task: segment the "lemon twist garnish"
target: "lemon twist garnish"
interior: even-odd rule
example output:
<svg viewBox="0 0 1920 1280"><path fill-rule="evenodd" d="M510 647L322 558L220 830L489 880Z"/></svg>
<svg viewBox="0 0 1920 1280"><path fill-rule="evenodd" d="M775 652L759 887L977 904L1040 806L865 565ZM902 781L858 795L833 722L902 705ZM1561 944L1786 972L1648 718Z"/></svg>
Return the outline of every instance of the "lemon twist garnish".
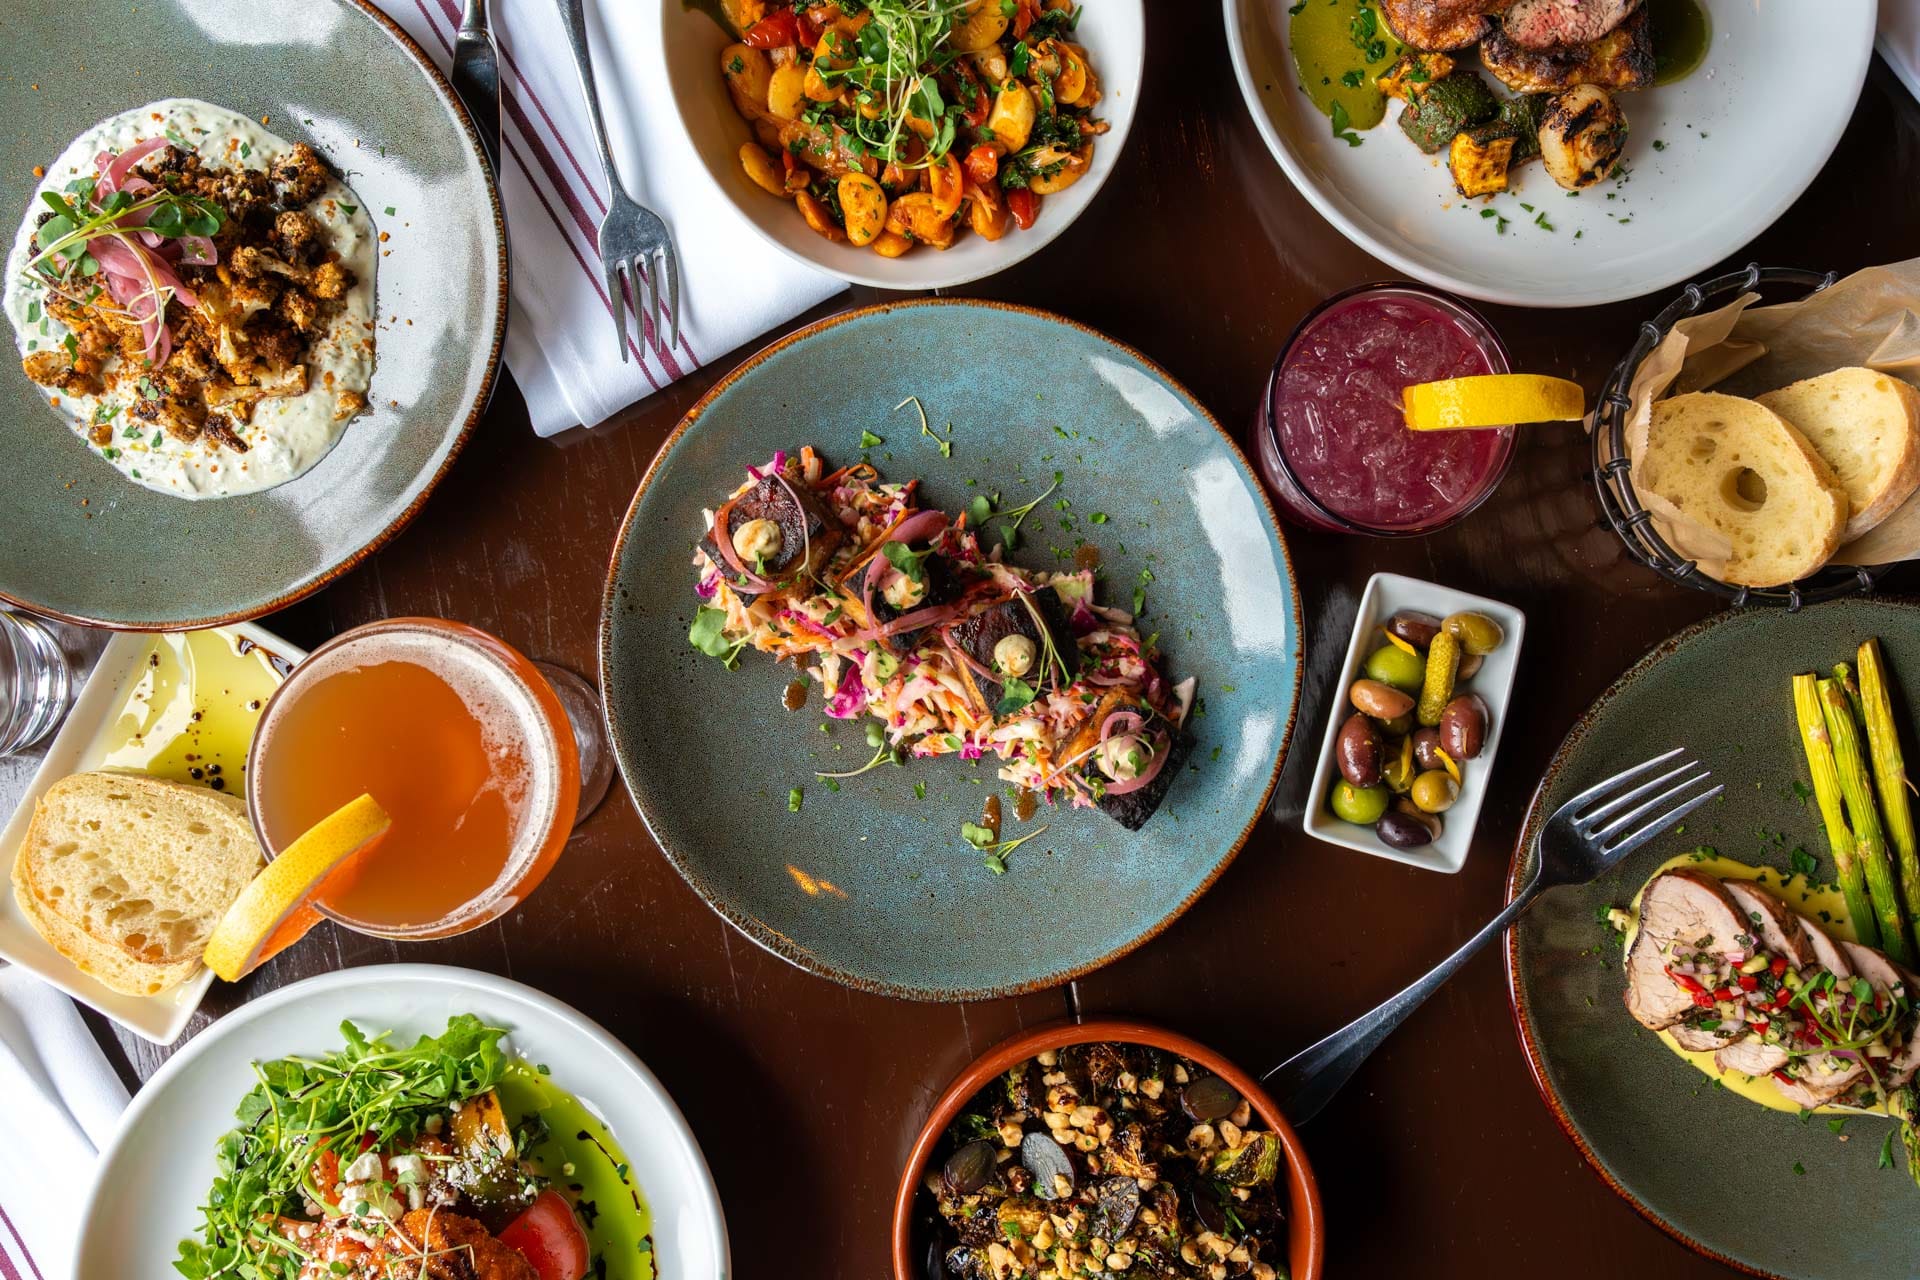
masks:
<svg viewBox="0 0 1920 1280"><path fill-rule="evenodd" d="M1408 386L1402 391L1406 423L1412 430L1474 429L1495 428L1521 423L1576 420L1584 416L1584 392L1579 384L1555 377L1521 374L1501 374L1458 378Z"/></svg>

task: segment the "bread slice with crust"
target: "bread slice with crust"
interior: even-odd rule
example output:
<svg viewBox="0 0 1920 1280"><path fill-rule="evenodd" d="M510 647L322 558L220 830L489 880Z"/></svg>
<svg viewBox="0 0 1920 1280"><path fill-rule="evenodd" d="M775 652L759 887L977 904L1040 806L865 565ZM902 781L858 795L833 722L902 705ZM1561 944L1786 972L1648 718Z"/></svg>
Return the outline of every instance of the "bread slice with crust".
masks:
<svg viewBox="0 0 1920 1280"><path fill-rule="evenodd" d="M241 801L210 789L124 772L98 771L61 778L39 800L25 841L18 854L15 880L37 899L42 917L55 917L101 945L117 949L129 960L160 967L198 963L212 929L264 862Z"/></svg>
<svg viewBox="0 0 1920 1280"><path fill-rule="evenodd" d="M1774 411L1754 401L1709 391L1673 396L1653 404L1646 448L1640 463L1638 482L1676 508L1683 516L1724 535L1732 546L1722 577L1734 585L1776 586L1807 576L1827 562L1841 544L1849 511L1847 494L1807 438Z"/></svg>
<svg viewBox="0 0 1920 1280"><path fill-rule="evenodd" d="M1879 525L1920 488L1920 390L1891 374L1849 366L1757 396L1758 401L1798 428L1829 466L1847 494L1851 509L1843 537L1849 542Z"/></svg>
<svg viewBox="0 0 1920 1280"><path fill-rule="evenodd" d="M154 965L131 959L120 948L98 941L60 916L43 908L17 862L12 885L16 902L31 926L63 957L108 988L122 994L139 997L155 996L191 978L201 967L197 958L169 965Z"/></svg>

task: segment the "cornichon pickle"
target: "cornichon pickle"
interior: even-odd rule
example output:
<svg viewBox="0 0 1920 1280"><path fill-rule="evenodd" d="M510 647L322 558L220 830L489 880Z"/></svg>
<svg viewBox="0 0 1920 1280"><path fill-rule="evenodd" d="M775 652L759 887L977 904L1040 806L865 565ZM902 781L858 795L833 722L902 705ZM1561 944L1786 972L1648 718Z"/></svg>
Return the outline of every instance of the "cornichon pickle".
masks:
<svg viewBox="0 0 1920 1280"><path fill-rule="evenodd" d="M1423 726L1434 727L1440 723L1446 705L1453 695L1460 655L1460 642L1451 631L1443 629L1434 639L1429 649L1424 683L1416 708L1417 721Z"/></svg>
<svg viewBox="0 0 1920 1280"><path fill-rule="evenodd" d="M1450 615L1443 624L1443 631L1457 639L1466 654L1483 656L1492 652L1501 644L1505 634L1499 624L1484 614L1468 611Z"/></svg>

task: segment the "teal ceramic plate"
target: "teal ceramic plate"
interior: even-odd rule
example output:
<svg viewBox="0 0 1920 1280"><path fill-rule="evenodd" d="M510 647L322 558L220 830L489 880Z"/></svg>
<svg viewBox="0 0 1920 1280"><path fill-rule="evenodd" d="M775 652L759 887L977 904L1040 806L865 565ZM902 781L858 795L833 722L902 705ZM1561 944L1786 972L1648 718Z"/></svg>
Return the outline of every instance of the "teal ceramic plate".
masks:
<svg viewBox="0 0 1920 1280"><path fill-rule="evenodd" d="M1195 399L1135 351L1055 316L992 303L929 300L846 312L775 343L727 377L690 413L649 468L617 538L604 605L600 656L607 712L623 776L657 843L710 905L754 939L799 965L859 988L912 998L961 1000L1008 994L1058 983L1122 955L1167 925L1221 873L1263 813L1291 732L1300 673L1299 603L1284 543L1257 480L1232 442ZM1144 632L1159 631L1171 678L1196 677L1205 713L1192 721L1198 744L1158 814L1134 835L1096 811L1045 810L1051 830L1011 854L1008 873L995 877L961 837L961 823L979 821L993 770L949 759L882 768L828 790L813 773L851 769L868 759L861 724L825 724L817 695L798 713L781 705L793 671L752 652L732 672L687 644L695 604L690 557L707 509L777 449L813 444L833 466L858 460L863 430L886 438L869 456L889 478L924 477L927 502L955 511L985 487L1017 505L1061 471L1062 486L1023 526L1017 562L1051 566L1085 537L1103 556L1102 599L1128 608L1135 585L1146 586ZM919 396L951 457L923 433L906 397ZM789 812L789 790L805 788L801 812ZM1016 824L1007 801L1008 835L1041 823Z"/></svg>
<svg viewBox="0 0 1920 1280"><path fill-rule="evenodd" d="M1643 1214L1693 1249L1759 1275L1842 1280L1920 1273L1920 1237L1912 1228L1920 1197L1895 1143L1893 1169L1876 1167L1891 1121L1861 1116L1844 1124L1844 1143L1825 1121L1765 1109L1711 1083L1628 1017L1617 936L1595 917L1609 905L1624 905L1662 862L1704 844L1738 860L1784 867L1797 846L1819 856L1822 880L1833 875L1819 818L1794 790L1807 779L1788 684L1790 675L1850 660L1860 640L1879 636L1896 687L1912 759L1914 714L1920 711L1920 607L1898 602L1844 601L1790 613L1767 610L1722 616L1666 640L1625 674L1569 733L1535 797L1515 859L1509 891L1530 872L1532 840L1543 818L1568 797L1622 768L1677 745L1696 753L1727 787L1726 799L1687 819L1682 832L1660 837L1593 886L1557 890L1540 899L1511 934L1507 964L1517 1027L1541 1094L1565 1130L1603 1179Z"/></svg>
<svg viewBox="0 0 1920 1280"><path fill-rule="evenodd" d="M33 168L51 162L73 138L106 116L167 96L196 97L251 116L288 141L308 141L343 169L387 241L378 267L375 308L380 321L369 412L352 423L332 452L303 476L276 488L240 497L187 501L139 488L90 451L46 405L20 368L9 333L0 372L0 453L5 456L7 501L0 504L0 598L75 621L131 629L198 628L259 616L316 590L390 538L418 509L487 403L505 325L506 241L493 186L464 113L437 71L410 39L373 7L344 0L144 0L112 7L34 2L9 7L6 24L11 64L0 91L0 221L9 244L34 188Z"/></svg>

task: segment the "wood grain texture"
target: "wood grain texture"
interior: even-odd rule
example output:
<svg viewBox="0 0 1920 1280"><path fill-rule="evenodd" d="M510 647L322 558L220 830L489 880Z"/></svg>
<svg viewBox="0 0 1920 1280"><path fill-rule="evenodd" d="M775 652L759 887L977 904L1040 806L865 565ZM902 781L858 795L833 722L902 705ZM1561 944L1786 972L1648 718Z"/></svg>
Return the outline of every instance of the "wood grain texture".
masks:
<svg viewBox="0 0 1920 1280"><path fill-rule="evenodd" d="M1257 1073L1398 989L1493 912L1525 802L1561 734L1593 696L1657 640L1713 607L1630 565L1597 515L1577 427L1528 430L1504 488L1462 526L1421 540L1379 541L1288 531L1309 618L1301 729L1271 814L1224 879L1161 939L1068 990L972 1006L914 1006L851 993L797 971L735 933L693 896L656 850L618 786L525 907L472 936L405 948L323 928L236 988L216 987L194 1029L252 996L318 972L399 958L473 966L528 982L576 1005L634 1047L681 1102L710 1159L731 1215L738 1275L830 1278L885 1273L888 1210L899 1165L931 1097L977 1052L1020 1027L1080 1010L1145 1015L1215 1045ZM969 291L1057 310L1138 346L1184 381L1232 429L1245 432L1276 351L1299 316L1328 293L1391 274L1324 224L1275 167L1243 111L1227 61L1217 6L1191 5L1177 33L1159 8L1140 123L1107 192L1047 253ZM1398 1034L1305 1133L1331 1218L1330 1275L1472 1277L1546 1271L1568 1279L1639 1274L1684 1278L1726 1274L1643 1222L1584 1168L1534 1092L1513 1033L1498 959L1491 948ZM304 644L373 618L414 613L460 618L591 676L599 592L613 533L644 467L679 416L742 351L591 431L538 441L510 384L421 518L362 570L268 624ZM1506 600L1529 611L1528 653L1475 848L1463 874L1444 878L1307 841L1297 823L1358 591L1375 570L1412 573ZM1818 183L1767 235L1727 257L1847 270L1920 252L1920 187L1884 177L1920 169L1920 110L1877 61L1855 120ZM1660 298L1571 313L1489 309L1521 368L1597 384ZM148 1077L167 1054L118 1036L128 1078ZM872 300L860 289L823 310Z"/></svg>

